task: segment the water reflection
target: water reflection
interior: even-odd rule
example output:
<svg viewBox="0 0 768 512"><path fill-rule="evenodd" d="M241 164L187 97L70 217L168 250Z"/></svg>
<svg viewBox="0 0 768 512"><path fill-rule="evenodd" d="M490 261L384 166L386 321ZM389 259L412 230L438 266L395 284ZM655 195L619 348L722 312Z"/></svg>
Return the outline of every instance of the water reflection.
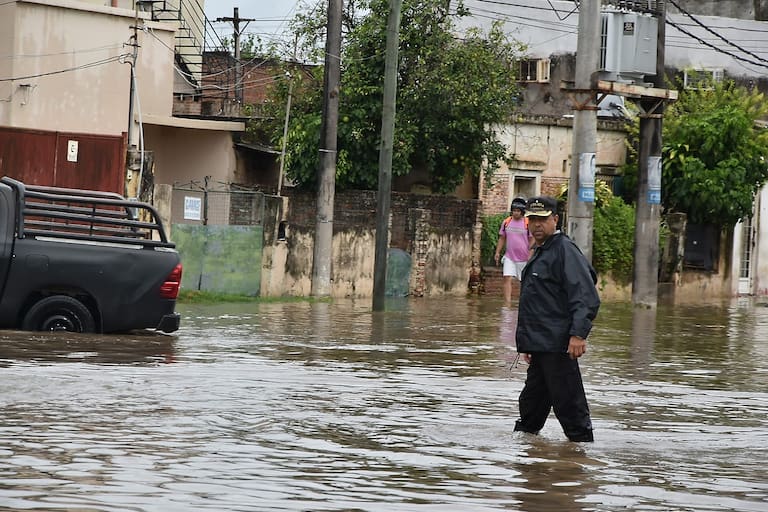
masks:
<svg viewBox="0 0 768 512"><path fill-rule="evenodd" d="M144 364L173 363L175 337L143 331L118 335L103 335L89 334L6 331L0 331L0 367L7 366L19 361L38 362L54 362L58 361L79 362L87 362L95 364Z"/></svg>
<svg viewBox="0 0 768 512"><path fill-rule="evenodd" d="M635 308L632 312L632 327L631 358L637 377L641 378L647 375L647 370L652 358L656 329L656 322L657 310L654 308L649 309L645 308Z"/></svg>
<svg viewBox="0 0 768 512"><path fill-rule="evenodd" d="M0 509L15 510L368 510L372 511L721 510L768 510L768 341L768 308L747 303L642 311L623 304L603 304L582 367L597 440L588 446L568 443L552 417L539 437L512 432L526 364L512 367L516 310L491 299L393 300L384 312L371 313L369 301L183 306L184 324L177 336L54 337L12 332L0 333L0 403L3 413L0 429Z"/></svg>

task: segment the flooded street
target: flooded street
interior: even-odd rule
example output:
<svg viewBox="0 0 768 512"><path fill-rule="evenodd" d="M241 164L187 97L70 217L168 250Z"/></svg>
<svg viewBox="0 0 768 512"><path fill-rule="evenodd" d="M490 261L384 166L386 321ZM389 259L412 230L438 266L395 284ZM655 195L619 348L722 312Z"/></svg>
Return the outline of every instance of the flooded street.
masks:
<svg viewBox="0 0 768 512"><path fill-rule="evenodd" d="M603 304L581 365L595 429L595 444L569 444L553 415L539 437L512 431L527 364L513 365L515 311L490 298L445 298L390 302L386 313L371 314L369 301L300 302L179 306L183 326L176 336L52 336L0 331L0 510L128 511L462 511L763 511L768 510L768 307L745 300L718 306L659 308L658 312L636 311L624 304Z"/></svg>

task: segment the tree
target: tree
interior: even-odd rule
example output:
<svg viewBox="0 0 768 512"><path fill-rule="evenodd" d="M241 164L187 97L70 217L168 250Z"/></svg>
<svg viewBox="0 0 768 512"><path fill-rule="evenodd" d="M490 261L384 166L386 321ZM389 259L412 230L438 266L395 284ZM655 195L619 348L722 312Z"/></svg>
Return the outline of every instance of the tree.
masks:
<svg viewBox="0 0 768 512"><path fill-rule="evenodd" d="M443 0L404 0L400 33L398 92L392 173L396 176L408 174L413 169L427 172L433 192L444 193L453 191L469 172L477 176L483 168L490 176L506 155L506 149L496 138L494 128L513 112L517 88L513 63L519 58L523 46L508 39L497 24L486 33L473 28L460 40L454 34L454 19L469 14L463 7ZM386 34L388 4L387 0L366 0L363 5L357 4L356 11L366 13L359 19L345 18L346 36L343 50L338 135L337 188L371 189L377 186ZM300 186L314 187L319 159L318 148L321 123L322 69L313 76L300 78L304 83L292 90L303 92L295 97L289 126L286 165L287 176ZM275 145L279 145L282 132L275 121L268 130ZM306 23L298 32L305 36L321 27ZM283 120L283 115L276 111L274 121ZM275 92L285 91L287 87L277 87ZM285 104L279 98L271 104Z"/></svg>
<svg viewBox="0 0 768 512"><path fill-rule="evenodd" d="M752 206L755 194L768 179L768 131L757 126L756 121L768 114L768 106L763 95L729 83L713 83L702 89L681 89L679 100L668 108L664 121L663 142L662 196L665 210L685 212L691 222L729 227L734 225L741 219L752 214Z"/></svg>

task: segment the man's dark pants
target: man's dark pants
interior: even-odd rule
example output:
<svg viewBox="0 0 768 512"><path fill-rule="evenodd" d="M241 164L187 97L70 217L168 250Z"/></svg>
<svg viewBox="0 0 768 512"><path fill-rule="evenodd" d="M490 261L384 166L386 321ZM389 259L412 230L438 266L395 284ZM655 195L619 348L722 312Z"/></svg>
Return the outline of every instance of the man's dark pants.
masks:
<svg viewBox="0 0 768 512"><path fill-rule="evenodd" d="M582 442L593 441L592 425L578 362L566 353L542 353L533 353L527 373L526 383L519 397L520 419L516 422L514 430L537 434L544 425L552 408L566 435L571 441Z"/></svg>

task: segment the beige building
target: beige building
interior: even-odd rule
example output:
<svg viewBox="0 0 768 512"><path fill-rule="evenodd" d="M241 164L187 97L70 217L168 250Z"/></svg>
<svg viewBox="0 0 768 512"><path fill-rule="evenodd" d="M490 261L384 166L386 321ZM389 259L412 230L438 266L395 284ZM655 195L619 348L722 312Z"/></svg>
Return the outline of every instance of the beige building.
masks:
<svg viewBox="0 0 768 512"><path fill-rule="evenodd" d="M122 137L129 155L133 149L146 157L125 171L126 192L136 191L138 180L137 172L154 172L154 185L205 180L231 181L235 173L236 163L232 134L245 130L243 123L173 117L174 96L192 90L199 81L199 67L193 59L176 60L181 25L176 21L152 21L150 14L137 9L134 0L17 0L0 3L0 129L33 130L63 132L76 139L77 134Z"/></svg>

